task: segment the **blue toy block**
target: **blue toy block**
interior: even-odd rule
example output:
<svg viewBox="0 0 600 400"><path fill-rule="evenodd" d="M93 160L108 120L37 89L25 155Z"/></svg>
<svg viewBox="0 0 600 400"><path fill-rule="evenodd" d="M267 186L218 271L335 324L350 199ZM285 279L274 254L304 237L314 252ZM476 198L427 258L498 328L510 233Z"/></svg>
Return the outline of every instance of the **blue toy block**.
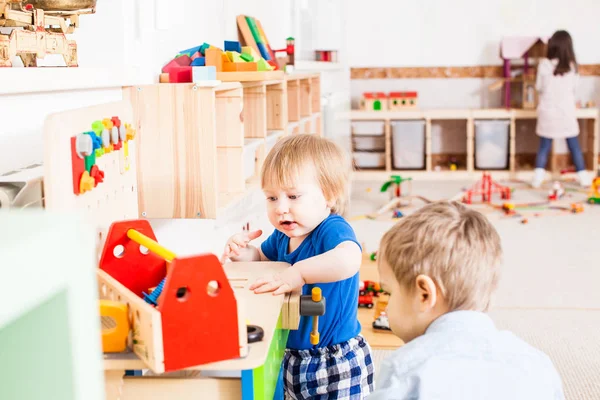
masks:
<svg viewBox="0 0 600 400"><path fill-rule="evenodd" d="M198 57L193 60L192 61L191 65L192 67L197 66L205 66L205 57Z"/></svg>
<svg viewBox="0 0 600 400"><path fill-rule="evenodd" d="M263 58L268 61L271 59L269 54L264 44L262 43L257 43L257 45L262 57Z"/></svg>
<svg viewBox="0 0 600 400"><path fill-rule="evenodd" d="M192 66L192 82L196 83L197 82L211 80L217 80L216 73L216 66Z"/></svg>
<svg viewBox="0 0 600 400"><path fill-rule="evenodd" d="M197 46L197 47L190 48L179 52L180 56L181 54L185 54L189 56L190 57L195 53L201 50L201 46Z"/></svg>
<svg viewBox="0 0 600 400"><path fill-rule="evenodd" d="M234 51L238 53L240 53L242 52L241 45L238 41L226 41L228 40L224 41L224 51Z"/></svg>

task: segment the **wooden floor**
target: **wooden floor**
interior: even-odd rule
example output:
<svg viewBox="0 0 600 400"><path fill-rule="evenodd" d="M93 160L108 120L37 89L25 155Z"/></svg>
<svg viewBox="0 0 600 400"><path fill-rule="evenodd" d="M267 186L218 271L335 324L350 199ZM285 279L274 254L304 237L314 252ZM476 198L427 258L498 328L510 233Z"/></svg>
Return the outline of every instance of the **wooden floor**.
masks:
<svg viewBox="0 0 600 400"><path fill-rule="evenodd" d="M403 341L388 331L376 330L372 328L375 312L374 308L370 309L361 307L358 311L358 317L362 327L361 333L369 343L373 349L395 349L399 347L403 344ZM367 254L363 259L360 271L360 279L379 282L379 279L376 262L371 261Z"/></svg>

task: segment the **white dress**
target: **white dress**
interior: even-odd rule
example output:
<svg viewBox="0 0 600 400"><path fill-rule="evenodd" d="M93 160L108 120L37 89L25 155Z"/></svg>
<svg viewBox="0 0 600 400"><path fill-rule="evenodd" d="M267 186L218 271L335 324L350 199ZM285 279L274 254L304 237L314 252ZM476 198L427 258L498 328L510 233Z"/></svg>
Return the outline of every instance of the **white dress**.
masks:
<svg viewBox="0 0 600 400"><path fill-rule="evenodd" d="M557 64L558 60L541 59L538 65L536 84L536 88L539 94L539 100L537 110L537 120L536 133L540 136L553 139L573 137L579 135L579 126L576 115L576 103L575 96L578 77L573 68L572 70L562 75L554 75L554 70Z"/></svg>

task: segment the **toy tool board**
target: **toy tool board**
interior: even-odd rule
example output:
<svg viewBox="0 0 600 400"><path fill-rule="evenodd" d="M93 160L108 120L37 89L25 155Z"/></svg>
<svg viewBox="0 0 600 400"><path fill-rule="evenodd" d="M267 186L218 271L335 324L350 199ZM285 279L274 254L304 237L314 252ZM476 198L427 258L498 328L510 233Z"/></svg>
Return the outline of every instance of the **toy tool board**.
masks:
<svg viewBox="0 0 600 400"><path fill-rule="evenodd" d="M135 131L132 126L133 115L130 103L122 101L51 114L45 121L44 136L44 192L46 209L63 212L81 212L90 223L98 229L98 234L96 246L98 257L101 252L109 226L114 221L138 218L138 204L135 138Z"/></svg>

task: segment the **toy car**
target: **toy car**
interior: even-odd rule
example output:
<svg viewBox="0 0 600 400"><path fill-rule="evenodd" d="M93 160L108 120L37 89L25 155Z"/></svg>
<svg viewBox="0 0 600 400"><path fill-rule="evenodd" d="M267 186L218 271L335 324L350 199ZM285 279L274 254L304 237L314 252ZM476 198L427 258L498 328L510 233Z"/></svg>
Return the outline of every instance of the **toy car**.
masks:
<svg viewBox="0 0 600 400"><path fill-rule="evenodd" d="M389 321L387 316L385 312L382 312L378 318L372 323L373 329L386 330L391 330L389 326Z"/></svg>

